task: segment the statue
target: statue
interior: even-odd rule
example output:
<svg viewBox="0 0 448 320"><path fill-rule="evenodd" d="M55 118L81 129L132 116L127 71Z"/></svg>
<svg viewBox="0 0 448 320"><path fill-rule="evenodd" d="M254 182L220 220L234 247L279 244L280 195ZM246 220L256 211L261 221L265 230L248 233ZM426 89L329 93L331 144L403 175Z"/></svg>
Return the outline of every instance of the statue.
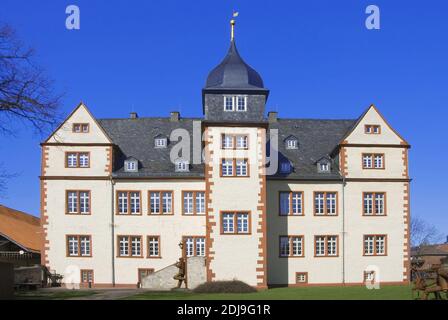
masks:
<svg viewBox="0 0 448 320"><path fill-rule="evenodd" d="M413 291L417 291L418 297L420 294L418 293L422 292L422 299L427 300L430 293L434 293L435 299L440 300L442 292L448 293L448 267L438 264L434 265L427 269L421 269L424 263L423 259L419 258L411 261L411 265L412 277L414 281L414 286ZM433 284L429 284L427 280L432 280Z"/></svg>
<svg viewBox="0 0 448 320"><path fill-rule="evenodd" d="M179 260L180 261L176 262L176 266L179 270L177 274L173 277L173 279L178 281L177 289L181 288L183 281L186 285L185 276L186 270L185 266L185 262L184 258L179 258Z"/></svg>
<svg viewBox="0 0 448 320"><path fill-rule="evenodd" d="M187 286L186 279L186 262L184 257L183 259L183 244L182 240L179 244L179 248L181 249L182 253L182 257L176 262L175 266L179 269L177 274L173 277L173 279L178 281L178 284L176 288L179 289L181 288L183 281L185 284L185 286Z"/></svg>

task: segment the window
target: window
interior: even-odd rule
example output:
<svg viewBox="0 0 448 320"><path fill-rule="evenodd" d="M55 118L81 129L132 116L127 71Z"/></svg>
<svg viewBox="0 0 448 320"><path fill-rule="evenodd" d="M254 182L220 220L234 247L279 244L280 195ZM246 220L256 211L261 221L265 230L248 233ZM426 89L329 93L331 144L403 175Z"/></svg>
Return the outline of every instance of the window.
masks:
<svg viewBox="0 0 448 320"><path fill-rule="evenodd" d="M232 96L225 96L224 99L224 111L233 111L234 109L233 101L234 103L234 101Z"/></svg>
<svg viewBox="0 0 448 320"><path fill-rule="evenodd" d="M245 96L224 96L224 111L247 111L247 97Z"/></svg>
<svg viewBox="0 0 448 320"><path fill-rule="evenodd" d="M183 214L186 215L204 215L205 213L205 192L203 191L183 191Z"/></svg>
<svg viewBox="0 0 448 320"><path fill-rule="evenodd" d="M314 216L338 216L338 211L337 204L338 206L337 196L337 192L314 192Z"/></svg>
<svg viewBox="0 0 448 320"><path fill-rule="evenodd" d="M381 132L381 126L379 125L365 125L365 133L368 134L380 134Z"/></svg>
<svg viewBox="0 0 448 320"><path fill-rule="evenodd" d="M247 97L243 96L238 96L236 97L237 105L237 111L246 111L247 109Z"/></svg>
<svg viewBox="0 0 448 320"><path fill-rule="evenodd" d="M387 249L386 250L387 236L385 235L364 235L364 255L367 256L382 256L386 255Z"/></svg>
<svg viewBox="0 0 448 320"><path fill-rule="evenodd" d="M363 154L362 157L363 169L384 169L384 154Z"/></svg>
<svg viewBox="0 0 448 320"><path fill-rule="evenodd" d="M288 139L290 140L286 140L286 149L298 149L298 141L294 139Z"/></svg>
<svg viewBox="0 0 448 320"><path fill-rule="evenodd" d="M169 215L173 214L173 191L149 191L149 214L154 215L158 214Z"/></svg>
<svg viewBox="0 0 448 320"><path fill-rule="evenodd" d="M280 236L280 257L303 257L304 255L304 237L302 236Z"/></svg>
<svg viewBox="0 0 448 320"><path fill-rule="evenodd" d="M296 272L296 284L304 284L308 283L308 273L306 272Z"/></svg>
<svg viewBox="0 0 448 320"><path fill-rule="evenodd" d="M381 192L364 192L363 195L363 215L368 216L382 216L386 215L386 197L385 193Z"/></svg>
<svg viewBox="0 0 448 320"><path fill-rule="evenodd" d="M91 244L91 236L85 235L68 235L67 237L66 235L67 247L67 256L74 257L91 257L92 255Z"/></svg>
<svg viewBox="0 0 448 320"><path fill-rule="evenodd" d="M338 256L338 236L334 235L327 235L323 236L315 236L315 256L318 257L333 257Z"/></svg>
<svg viewBox="0 0 448 320"><path fill-rule="evenodd" d="M148 258L159 258L161 257L160 250L160 236L148 236L147 238L148 248L148 252L147 254Z"/></svg>
<svg viewBox="0 0 448 320"><path fill-rule="evenodd" d="M236 160L236 176L247 176L248 174L247 160L245 159L238 159L240 160Z"/></svg>
<svg viewBox="0 0 448 320"><path fill-rule="evenodd" d="M153 273L154 273L154 269L152 268L139 268L138 271L138 282L141 283L142 283L143 278L144 278Z"/></svg>
<svg viewBox="0 0 448 320"><path fill-rule="evenodd" d="M176 160L175 163L175 171L178 172L188 172L189 170L189 162L185 160Z"/></svg>
<svg viewBox="0 0 448 320"><path fill-rule="evenodd" d="M291 168L291 163L288 161L284 161L280 163L280 169L281 173L285 173L286 174L291 172L292 166Z"/></svg>
<svg viewBox="0 0 448 320"><path fill-rule="evenodd" d="M205 256L205 237L187 236L183 238L184 244L185 256L189 257L194 256Z"/></svg>
<svg viewBox="0 0 448 320"><path fill-rule="evenodd" d="M94 282L93 271L94 270L81 269L80 271L81 279L81 283L84 284L92 283Z"/></svg>
<svg viewBox="0 0 448 320"><path fill-rule="evenodd" d="M222 149L233 149L234 147L234 137L230 135L222 135Z"/></svg>
<svg viewBox="0 0 448 320"><path fill-rule="evenodd" d="M138 170L138 164L137 160L126 160L125 163L125 171L128 172L137 172Z"/></svg>
<svg viewBox="0 0 448 320"><path fill-rule="evenodd" d="M246 159L222 159L221 162L221 177L248 177L249 175L249 167L248 160Z"/></svg>
<svg viewBox="0 0 448 320"><path fill-rule="evenodd" d="M250 234L250 214L247 212L221 212L221 234Z"/></svg>
<svg viewBox="0 0 448 320"><path fill-rule="evenodd" d="M248 136L246 135L237 135L236 138L236 148L239 149L248 149Z"/></svg>
<svg viewBox="0 0 448 320"><path fill-rule="evenodd" d="M330 172L331 168L331 166L330 161L326 160L322 160L318 162L317 165L318 172L322 173L323 172Z"/></svg>
<svg viewBox="0 0 448 320"><path fill-rule="evenodd" d="M221 170L221 174L223 177L226 176L233 176L233 160L229 159L222 159Z"/></svg>
<svg viewBox="0 0 448 320"><path fill-rule="evenodd" d="M248 136L246 135L228 135L224 134L222 135L222 139L221 146L222 144L222 149L240 149L247 150L248 148Z"/></svg>
<svg viewBox="0 0 448 320"><path fill-rule="evenodd" d="M140 236L119 236L117 237L118 245L118 257L142 257L142 237Z"/></svg>
<svg viewBox="0 0 448 320"><path fill-rule="evenodd" d="M141 195L140 191L117 191L117 207L116 212L120 215L141 215L140 204Z"/></svg>
<svg viewBox="0 0 448 320"><path fill-rule="evenodd" d="M71 168L88 168L90 164L89 165L89 160L90 154L87 152L66 152L66 167Z"/></svg>
<svg viewBox="0 0 448 320"><path fill-rule="evenodd" d="M166 148L167 146L167 138L165 137L156 137L155 140L155 148Z"/></svg>
<svg viewBox="0 0 448 320"><path fill-rule="evenodd" d="M88 133L89 131L89 124L87 123L74 123L72 127L72 132L77 133Z"/></svg>
<svg viewBox="0 0 448 320"><path fill-rule="evenodd" d="M303 192L280 192L279 194L280 210L280 215L284 216L291 215L296 215L301 216L304 214L303 211Z"/></svg>
<svg viewBox="0 0 448 320"><path fill-rule="evenodd" d="M69 190L71 191L66 191L66 214L72 214L76 215L81 214L87 215L90 214L90 191L73 191Z"/></svg>

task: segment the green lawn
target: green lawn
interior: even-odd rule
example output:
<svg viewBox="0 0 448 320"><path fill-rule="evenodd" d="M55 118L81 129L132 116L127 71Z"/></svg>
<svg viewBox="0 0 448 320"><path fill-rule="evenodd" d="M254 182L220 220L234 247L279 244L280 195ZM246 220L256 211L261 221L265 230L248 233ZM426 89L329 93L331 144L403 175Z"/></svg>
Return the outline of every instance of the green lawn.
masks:
<svg viewBox="0 0 448 320"><path fill-rule="evenodd" d="M62 300L71 298L84 297L90 296L95 294L98 292L92 291L75 290L71 290L56 292L44 292L40 290L35 291L30 291L18 292L14 295L16 299L33 300Z"/></svg>
<svg viewBox="0 0 448 320"><path fill-rule="evenodd" d="M186 292L148 292L128 297L125 299L142 300L157 300L161 299L182 300L188 300L192 299L203 300L217 300L219 299L230 300L308 300L312 299L329 300L412 300L411 286L381 286L381 289L375 290L369 290L364 287L356 286L358 287L320 287L288 288L278 288L261 291L255 293L239 294L198 294Z"/></svg>

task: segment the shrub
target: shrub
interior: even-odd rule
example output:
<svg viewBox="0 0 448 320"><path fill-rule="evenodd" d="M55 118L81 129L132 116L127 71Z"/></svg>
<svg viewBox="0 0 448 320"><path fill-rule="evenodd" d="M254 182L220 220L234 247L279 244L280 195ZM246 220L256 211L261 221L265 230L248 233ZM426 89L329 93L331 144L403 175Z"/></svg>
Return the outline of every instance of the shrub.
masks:
<svg viewBox="0 0 448 320"><path fill-rule="evenodd" d="M230 281L219 281L207 282L200 285L193 290L196 293L252 293L257 291L256 289L245 283L241 281L235 280Z"/></svg>

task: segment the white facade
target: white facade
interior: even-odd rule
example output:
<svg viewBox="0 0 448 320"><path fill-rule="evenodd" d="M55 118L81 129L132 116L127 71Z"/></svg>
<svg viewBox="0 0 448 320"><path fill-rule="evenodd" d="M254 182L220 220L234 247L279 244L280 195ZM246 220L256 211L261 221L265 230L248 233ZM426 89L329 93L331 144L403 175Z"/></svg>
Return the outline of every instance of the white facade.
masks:
<svg viewBox="0 0 448 320"><path fill-rule="evenodd" d="M266 128L258 126L205 126L206 153L205 178L182 178L112 179L114 144L82 103L42 146L41 207L42 224L46 240L41 260L50 270L63 274L79 269L93 271L93 281L95 286L135 286L139 280L139 269L152 269L156 271L173 264L182 254L178 244L185 236L205 238L205 253L209 280L225 280L238 279L260 288L270 285L335 285L364 283L365 270L376 270L376 278L383 282L400 283L409 281L409 228L409 182L407 154L409 146L387 123L374 107L370 107L339 145L339 166L344 179L340 181L308 181L271 179L264 175ZM243 234L226 234L222 232L222 212L249 212L250 232ZM279 192L302 192L303 215L283 216L279 215ZM172 195L172 215L150 215L149 191L170 191ZM117 215L117 195L119 191L140 192L140 213L135 215ZM90 214L67 214L67 194L69 190L90 192ZM205 192L206 213L202 215L183 215L183 191ZM248 159L249 173L247 178L221 176L221 158ZM385 193L385 214L381 216L363 216L363 193ZM332 216L316 216L314 210L316 192L337 193L336 214ZM119 257L119 236L141 236L141 257ZM90 256L70 257L67 239L68 235L89 236L91 249ZM280 257L280 236L302 236L302 255L298 257ZM244 150L221 150L221 137L224 132L228 134L243 134L249 136L249 147ZM315 236L337 236L337 255L322 257L316 256ZM384 255L364 256L364 239L366 235L386 235ZM89 166L84 168L67 168L66 152L90 153ZM363 154L383 154L384 169L363 169ZM160 257L148 257L148 236L159 236ZM75 123L89 124L88 132L72 132ZM382 131L378 134L367 134L365 125L378 125ZM307 274L303 282L297 281L297 273Z"/></svg>

